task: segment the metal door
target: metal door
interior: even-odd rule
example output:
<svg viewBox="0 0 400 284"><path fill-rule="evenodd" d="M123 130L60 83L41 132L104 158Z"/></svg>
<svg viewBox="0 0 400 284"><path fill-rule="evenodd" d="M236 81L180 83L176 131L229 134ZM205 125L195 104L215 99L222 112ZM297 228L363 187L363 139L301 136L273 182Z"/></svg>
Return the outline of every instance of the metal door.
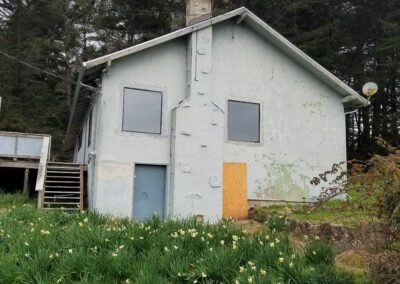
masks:
<svg viewBox="0 0 400 284"><path fill-rule="evenodd" d="M162 218L164 217L165 191L166 166L150 165L136 165L135 168L134 193L133 208L133 217L138 220L143 220L151 217L155 213Z"/></svg>

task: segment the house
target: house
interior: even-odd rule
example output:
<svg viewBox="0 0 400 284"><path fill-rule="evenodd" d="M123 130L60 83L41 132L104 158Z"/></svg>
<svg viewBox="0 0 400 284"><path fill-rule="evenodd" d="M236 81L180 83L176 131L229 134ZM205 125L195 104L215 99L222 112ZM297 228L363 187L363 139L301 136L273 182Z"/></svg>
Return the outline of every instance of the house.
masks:
<svg viewBox="0 0 400 284"><path fill-rule="evenodd" d="M311 178L331 168L333 164L346 161L345 113L368 104L365 99L293 45L246 8L240 8L220 16L209 18L210 0L193 1L188 3L188 27L134 46L84 63L80 71L65 141L65 150L74 150L74 162L87 164L88 178L88 206L102 213L144 219L156 212L162 217L198 215L209 221L215 221L223 217L246 217L249 204L270 200L300 201L316 199L323 185L310 185Z"/></svg>

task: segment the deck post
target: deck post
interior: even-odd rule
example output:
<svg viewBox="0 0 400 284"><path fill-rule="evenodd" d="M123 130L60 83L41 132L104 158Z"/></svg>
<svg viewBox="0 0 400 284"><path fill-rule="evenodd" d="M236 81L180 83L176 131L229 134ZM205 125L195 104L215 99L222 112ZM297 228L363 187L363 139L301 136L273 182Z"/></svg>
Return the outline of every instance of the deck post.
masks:
<svg viewBox="0 0 400 284"><path fill-rule="evenodd" d="M27 168L26 167L24 176L23 191L23 195L27 197L29 197L29 168Z"/></svg>

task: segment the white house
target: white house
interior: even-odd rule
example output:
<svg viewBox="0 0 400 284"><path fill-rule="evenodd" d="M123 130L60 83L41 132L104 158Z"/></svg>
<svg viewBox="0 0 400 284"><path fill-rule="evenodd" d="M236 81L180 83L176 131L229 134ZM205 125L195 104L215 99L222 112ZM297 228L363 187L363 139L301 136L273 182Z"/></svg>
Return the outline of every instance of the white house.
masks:
<svg viewBox="0 0 400 284"><path fill-rule="evenodd" d="M293 45L246 8L241 8L217 17L194 19L194 24L166 35L84 63L80 72L65 142L66 149L74 149L74 162L85 163L88 169L88 207L103 213L143 219L155 212L164 217L200 215L213 222L223 217L246 217L249 201L279 200L292 201L312 200L320 193L321 186L310 185L311 178L329 169L332 165L346 160L345 113L368 104L365 99ZM189 4L189 16L198 13L199 6ZM199 13L208 14L209 5L203 13L201 8Z"/></svg>

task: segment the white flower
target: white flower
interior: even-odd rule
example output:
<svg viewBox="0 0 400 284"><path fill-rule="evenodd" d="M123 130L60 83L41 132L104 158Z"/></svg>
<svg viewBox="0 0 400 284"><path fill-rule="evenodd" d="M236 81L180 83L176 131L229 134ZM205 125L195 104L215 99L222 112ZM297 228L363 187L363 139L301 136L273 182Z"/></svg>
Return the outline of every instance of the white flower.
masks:
<svg viewBox="0 0 400 284"><path fill-rule="evenodd" d="M84 223L87 223L88 222L88 218L85 218L84 221ZM128 281L130 280L128 279L127 279Z"/></svg>
<svg viewBox="0 0 400 284"><path fill-rule="evenodd" d="M248 278L248 282L251 283L253 282L253 277L251 276L249 277Z"/></svg>
<svg viewBox="0 0 400 284"><path fill-rule="evenodd" d="M311 252L315 255L316 255L316 252L314 251Z"/></svg>
<svg viewBox="0 0 400 284"><path fill-rule="evenodd" d="M290 269L291 268L293 267L293 263L291 261L289 264Z"/></svg>
<svg viewBox="0 0 400 284"><path fill-rule="evenodd" d="M206 273L202 272L201 276L203 277L201 278L206 278L207 277Z"/></svg>
<svg viewBox="0 0 400 284"><path fill-rule="evenodd" d="M224 240L222 240L220 241L221 245L224 245L225 244Z"/></svg>
<svg viewBox="0 0 400 284"><path fill-rule="evenodd" d="M238 241L239 239L239 237L235 235L233 235L232 238L234 241Z"/></svg>
<svg viewBox="0 0 400 284"><path fill-rule="evenodd" d="M173 247L176 251L178 248L175 244Z"/></svg>
<svg viewBox="0 0 400 284"><path fill-rule="evenodd" d="M261 275L266 275L266 270L261 269L260 272Z"/></svg>
<svg viewBox="0 0 400 284"><path fill-rule="evenodd" d="M282 257L280 257L279 260L279 262L283 263L284 262L284 258Z"/></svg>
<svg viewBox="0 0 400 284"><path fill-rule="evenodd" d="M168 247L164 247L164 251L167 252L169 251L169 248Z"/></svg>
<svg viewBox="0 0 400 284"><path fill-rule="evenodd" d="M239 272L244 272L246 269L242 266L239 267Z"/></svg>
<svg viewBox="0 0 400 284"><path fill-rule="evenodd" d="M79 226L82 227L83 227L83 223L81 222L79 222Z"/></svg>
<svg viewBox="0 0 400 284"><path fill-rule="evenodd" d="M270 247L274 247L275 243L274 245L274 242L271 242L270 245Z"/></svg>
<svg viewBox="0 0 400 284"><path fill-rule="evenodd" d="M29 243L25 242L25 244L24 242L25 246L29 246Z"/></svg>
<svg viewBox="0 0 400 284"><path fill-rule="evenodd" d="M112 256L115 257L119 254L116 253L112 253Z"/></svg>
<svg viewBox="0 0 400 284"><path fill-rule="evenodd" d="M69 249L68 251L71 255L73 253L73 249Z"/></svg>
<svg viewBox="0 0 400 284"><path fill-rule="evenodd" d="M124 245L120 245L119 248L119 249L123 249L124 247Z"/></svg>

